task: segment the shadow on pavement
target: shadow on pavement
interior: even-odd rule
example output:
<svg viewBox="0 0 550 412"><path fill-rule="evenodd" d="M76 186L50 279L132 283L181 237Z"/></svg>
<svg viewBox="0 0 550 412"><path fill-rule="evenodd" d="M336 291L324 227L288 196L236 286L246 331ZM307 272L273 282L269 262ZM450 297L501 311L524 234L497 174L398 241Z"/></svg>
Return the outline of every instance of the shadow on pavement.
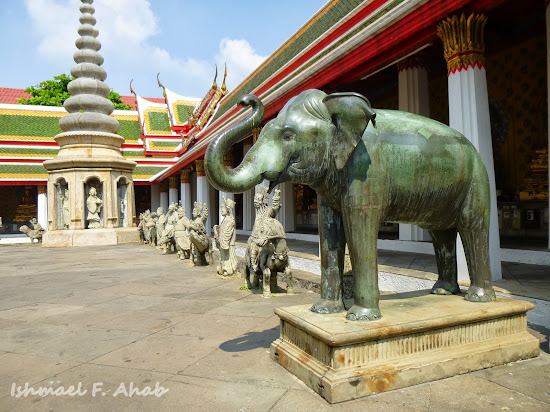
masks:
<svg viewBox="0 0 550 412"><path fill-rule="evenodd" d="M240 352L247 351L259 348L269 348L272 342L280 336L280 327L279 326L260 332L246 332L243 336L225 342L220 345L219 348L226 352Z"/></svg>

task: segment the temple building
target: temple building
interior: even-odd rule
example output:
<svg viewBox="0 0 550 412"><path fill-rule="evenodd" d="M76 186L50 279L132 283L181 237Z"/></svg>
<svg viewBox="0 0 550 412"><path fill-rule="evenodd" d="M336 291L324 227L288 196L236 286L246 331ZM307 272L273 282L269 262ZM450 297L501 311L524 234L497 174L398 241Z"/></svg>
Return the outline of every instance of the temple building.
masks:
<svg viewBox="0 0 550 412"><path fill-rule="evenodd" d="M210 186L204 173L203 158L208 143L216 135L245 116L247 111L235 105L242 94L254 93L265 105L264 124L273 118L290 98L307 89L316 88L327 92L355 91L366 96L374 108L395 109L418 113L449 125L464 134L479 150L489 172L492 191L491 259L498 267L501 260L550 265L548 246L548 140L549 1L536 0L524 5L512 0L367 0L331 0L232 91L214 82L202 99L186 97L171 91L159 82L162 99L143 98L134 92L135 111L114 111L123 138L122 155L137 163L133 176L137 213L179 200L189 213L193 201L205 201L211 211L219 210L220 198L225 195L234 198L236 224L241 233L250 232L254 219L253 192L231 195L219 193ZM59 148L53 138L59 132L58 119L66 114L63 108L16 105L13 96L22 91L0 88L0 123L0 211L6 231L15 229L33 214L46 228L48 219L44 207L46 171L41 162L53 157ZM317 240L317 201L315 192L305 185L280 184L283 207L278 216L290 238ZM414 226L386 222L379 230L379 248L433 254L428 234ZM233 146L226 156L226 163L236 167L258 137L259 128ZM216 213L211 213L208 224L210 228L220 220Z"/></svg>

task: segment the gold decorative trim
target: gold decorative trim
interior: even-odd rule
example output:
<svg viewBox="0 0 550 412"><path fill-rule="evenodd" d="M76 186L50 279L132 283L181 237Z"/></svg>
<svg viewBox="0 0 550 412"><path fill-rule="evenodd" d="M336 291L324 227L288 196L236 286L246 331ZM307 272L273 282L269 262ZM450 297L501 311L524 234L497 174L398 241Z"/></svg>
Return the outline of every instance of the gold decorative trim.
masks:
<svg viewBox="0 0 550 412"><path fill-rule="evenodd" d="M449 17L438 25L437 32L443 43L444 49L444 56L447 62L448 70L448 75L469 67L485 67L485 61L484 54L485 50L484 39L484 30L487 20L487 16L483 14L478 14L472 13L467 19L463 12L460 17L456 16Z"/></svg>
<svg viewBox="0 0 550 412"><path fill-rule="evenodd" d="M191 170L189 169L182 169L180 172L180 183L185 184L189 184L190 182L190 174Z"/></svg>
<svg viewBox="0 0 550 412"><path fill-rule="evenodd" d="M46 194L47 192L47 186L45 185L38 185L37 188L37 192L39 195L42 194Z"/></svg>
<svg viewBox="0 0 550 412"><path fill-rule="evenodd" d="M262 129L262 127L258 127L252 130L252 143L253 145L256 144L257 141L260 133Z"/></svg>
<svg viewBox="0 0 550 412"><path fill-rule="evenodd" d="M164 181L160 182L160 192L168 192L168 180L162 180Z"/></svg>
<svg viewBox="0 0 550 412"><path fill-rule="evenodd" d="M206 176L204 165L204 159L196 159L195 162L197 177L202 177Z"/></svg>
<svg viewBox="0 0 550 412"><path fill-rule="evenodd" d="M177 189L179 184L179 180L177 176L170 176L169 179L169 188L172 189Z"/></svg>

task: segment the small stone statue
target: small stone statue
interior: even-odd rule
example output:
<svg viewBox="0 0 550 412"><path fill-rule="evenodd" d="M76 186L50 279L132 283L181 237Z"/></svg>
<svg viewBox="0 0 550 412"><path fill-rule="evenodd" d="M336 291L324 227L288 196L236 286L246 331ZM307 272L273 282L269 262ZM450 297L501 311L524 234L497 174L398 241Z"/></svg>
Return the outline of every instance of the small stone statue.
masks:
<svg viewBox="0 0 550 412"><path fill-rule="evenodd" d="M145 233L144 229L145 221L144 222L145 216L145 212L139 214L139 222L138 227L137 227L140 238L140 242L143 243L145 243Z"/></svg>
<svg viewBox="0 0 550 412"><path fill-rule="evenodd" d="M88 223L88 229L95 229L101 227L101 220L100 215L102 207L102 201L97 195L97 191L95 187L92 187L89 192L89 195L86 202L88 211L87 217L86 219Z"/></svg>
<svg viewBox="0 0 550 412"><path fill-rule="evenodd" d="M178 218L176 211L177 203L171 203L169 206L167 215L164 217L165 221L164 229L161 234L158 241L158 245L162 248L164 255L172 251L172 247L176 251L175 230L175 223L177 222Z"/></svg>
<svg viewBox="0 0 550 412"><path fill-rule="evenodd" d="M34 229L30 229L28 226L24 225L20 227L20 231L26 234L30 239L32 244L36 238L37 242L37 243L41 243L43 234L45 231L42 227L37 221L35 217L31 221L33 228Z"/></svg>
<svg viewBox="0 0 550 412"><path fill-rule="evenodd" d="M246 265L246 279L248 287L258 286L261 277L263 285L263 297L270 297L277 289L277 272L285 273L287 285L287 293L293 293L293 280L288 258L288 250L284 229L281 223L274 218L280 209L280 190L275 190L272 202L272 206L268 206L268 188L264 186L259 186L254 197L254 203L256 210L256 218L251 235L248 241L245 257ZM253 280L250 282L250 274L253 274Z"/></svg>
<svg viewBox="0 0 550 412"><path fill-rule="evenodd" d="M63 195L62 196L62 213L63 229L69 229L70 217L69 200L69 196L68 189L66 188Z"/></svg>
<svg viewBox="0 0 550 412"><path fill-rule="evenodd" d="M191 243L189 235L187 231L190 223L189 219L187 218L185 208L180 206L177 210L177 215L178 219L174 226L174 236L179 259L181 260L190 258Z"/></svg>
<svg viewBox="0 0 550 412"><path fill-rule="evenodd" d="M214 228L214 235L217 247L220 253L220 264L217 269L218 274L225 276L235 274L237 270L238 261L235 250L236 230L235 220L233 214L233 209L236 203L231 199L223 198L223 202L221 208L221 214L224 218L219 227L217 224Z"/></svg>
<svg viewBox="0 0 550 412"><path fill-rule="evenodd" d="M166 216L164 215L164 211L162 206L157 207L156 217L157 215L156 224L156 239L155 244L158 250L160 248L159 241L162 234L163 233L166 222Z"/></svg>
<svg viewBox="0 0 550 412"><path fill-rule="evenodd" d="M193 219L189 224L189 233L191 242L193 246L192 249L192 255L195 266L207 266L206 253L208 253L212 263L212 239L208 236L205 225L208 215L208 211L206 204L194 202Z"/></svg>
<svg viewBox="0 0 550 412"><path fill-rule="evenodd" d="M153 212L152 214L148 209L144 213L144 227L143 225L145 244L156 245L157 240L156 229L156 214Z"/></svg>
<svg viewBox="0 0 550 412"><path fill-rule="evenodd" d="M261 225L259 223L268 217L275 218L281 208L280 199L280 190L276 189L273 197L271 206L268 205L269 200L268 187L264 185L257 187L254 197L254 204L256 211L256 217L251 236L248 238L247 247L246 261L252 272L255 272L258 268L258 257L260 249L262 245L258 242L258 236L256 232ZM284 237L284 231L282 233Z"/></svg>

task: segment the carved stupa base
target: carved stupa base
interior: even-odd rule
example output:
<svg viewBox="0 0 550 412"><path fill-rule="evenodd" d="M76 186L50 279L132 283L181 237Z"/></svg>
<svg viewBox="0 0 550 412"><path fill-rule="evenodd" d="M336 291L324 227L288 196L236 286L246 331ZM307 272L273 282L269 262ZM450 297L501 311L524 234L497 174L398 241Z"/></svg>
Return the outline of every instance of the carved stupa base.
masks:
<svg viewBox="0 0 550 412"><path fill-rule="evenodd" d="M310 305L274 309L281 320L281 337L271 344L271 358L289 370L330 403L341 402L439 379L537 356L539 352L539 341L527 332L526 312L534 307L531 303L507 298L500 298L490 303L474 303L465 301L462 296L446 296L430 295L423 291L422 295L409 293L387 296L379 303L383 317L380 321L358 322L346 320L345 313L322 315L310 312Z"/></svg>
<svg viewBox="0 0 550 412"><path fill-rule="evenodd" d="M58 230L45 232L42 238L42 247L84 247L89 246L112 245L127 243L138 243L140 240L138 231L136 227L130 227L126 228L104 228L76 230Z"/></svg>

